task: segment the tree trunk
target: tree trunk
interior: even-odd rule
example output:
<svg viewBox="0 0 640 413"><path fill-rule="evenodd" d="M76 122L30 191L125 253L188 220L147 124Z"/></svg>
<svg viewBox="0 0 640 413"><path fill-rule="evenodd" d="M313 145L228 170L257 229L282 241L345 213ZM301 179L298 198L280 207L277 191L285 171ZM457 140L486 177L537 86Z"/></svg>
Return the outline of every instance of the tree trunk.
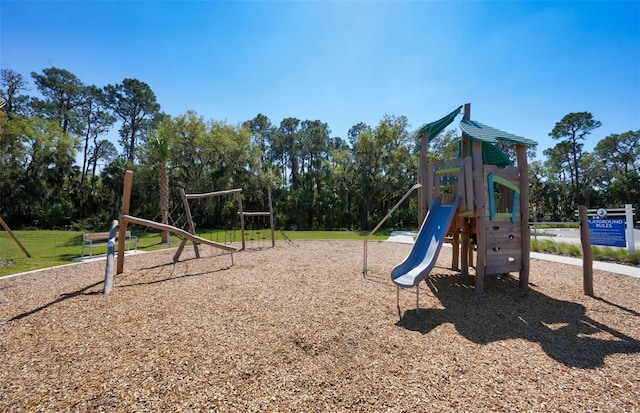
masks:
<svg viewBox="0 0 640 413"><path fill-rule="evenodd" d="M162 224L168 225L169 201L169 184L168 171L166 163L162 163L160 166L160 198L161 220ZM166 232L162 232L162 244L169 244L169 233L165 231Z"/></svg>

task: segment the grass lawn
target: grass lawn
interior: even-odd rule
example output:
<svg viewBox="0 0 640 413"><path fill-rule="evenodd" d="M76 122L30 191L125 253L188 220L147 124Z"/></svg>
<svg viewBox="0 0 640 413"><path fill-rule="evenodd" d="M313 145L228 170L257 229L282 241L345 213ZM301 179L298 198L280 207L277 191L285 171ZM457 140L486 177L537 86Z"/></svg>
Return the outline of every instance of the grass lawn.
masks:
<svg viewBox="0 0 640 413"><path fill-rule="evenodd" d="M4 230L0 230L0 277L12 274L72 263L74 259L80 257L82 246L82 232L77 231L21 230L12 232L30 254L31 258L27 257L18 246ZM285 231L286 237L292 241L311 240L364 240L369 231ZM168 248L161 244L160 233L134 229L132 233L139 237L138 249L145 251ZM221 243L240 241L240 231L208 230L198 231L198 236ZM260 233L253 231L246 231L246 238L263 239L270 240L269 229ZM390 231L381 230L372 237L373 240L385 240L389 235ZM106 246L92 249L94 254L106 254ZM276 242L283 241L283 232L275 231ZM178 247L180 239L172 235L172 247Z"/></svg>

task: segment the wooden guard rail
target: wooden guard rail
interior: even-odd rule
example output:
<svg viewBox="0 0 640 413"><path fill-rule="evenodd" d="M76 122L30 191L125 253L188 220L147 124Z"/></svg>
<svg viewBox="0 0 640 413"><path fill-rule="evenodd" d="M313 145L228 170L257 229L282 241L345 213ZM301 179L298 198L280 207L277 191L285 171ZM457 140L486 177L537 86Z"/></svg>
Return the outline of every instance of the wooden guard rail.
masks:
<svg viewBox="0 0 640 413"><path fill-rule="evenodd" d="M367 261L368 249L367 247L369 238L375 233L392 214L406 199L412 192L422 186L419 182L410 188L404 195L390 210L386 215L367 236L364 241L363 262L363 276L367 277L366 276L367 272Z"/></svg>

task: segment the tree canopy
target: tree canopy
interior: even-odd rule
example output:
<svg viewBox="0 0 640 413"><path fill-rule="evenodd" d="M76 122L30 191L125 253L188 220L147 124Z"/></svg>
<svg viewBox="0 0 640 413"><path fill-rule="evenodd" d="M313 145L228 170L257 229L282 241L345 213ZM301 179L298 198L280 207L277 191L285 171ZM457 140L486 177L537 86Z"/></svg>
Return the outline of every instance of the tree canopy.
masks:
<svg viewBox="0 0 640 413"><path fill-rule="evenodd" d="M371 229L418 179L418 158L414 153L420 128L412 129L405 115L385 115L373 126L355 120L346 137L334 136L329 124L320 120L289 117L274 121L262 113L237 125L208 118L192 110L172 117L162 113L151 86L135 78L104 86L87 85L67 70L53 67L31 73L34 90L20 74L8 69L0 69L0 95L5 103L0 112L0 215L13 227L105 229L119 212L125 169L135 170L131 214L164 222L179 220L183 208L179 189L192 193L241 188L247 210L266 210L267 187L272 188L277 227L284 229ZM546 159L530 163L531 204L538 220L572 220L577 203L608 207L630 202L640 208L640 131L621 132L600 138L592 153L584 151L584 140L602 125L590 112L572 112L551 126L549 135L559 142L542 153ZM236 200L226 199L193 202L193 216L201 228L232 228L238 225ZM429 160L458 157L459 132L449 128L429 144ZM414 227L417 221L416 200L410 200L385 224L391 227ZM109 132L117 129L120 141L109 141ZM505 147L508 156L515 156Z"/></svg>

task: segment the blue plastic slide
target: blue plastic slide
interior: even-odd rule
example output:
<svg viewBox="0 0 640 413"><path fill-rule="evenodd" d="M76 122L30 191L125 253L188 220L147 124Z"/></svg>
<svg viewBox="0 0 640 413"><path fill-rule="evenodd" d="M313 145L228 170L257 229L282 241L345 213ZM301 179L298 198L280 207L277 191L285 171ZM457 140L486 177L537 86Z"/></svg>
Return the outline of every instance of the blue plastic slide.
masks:
<svg viewBox="0 0 640 413"><path fill-rule="evenodd" d="M406 288L418 285L430 272L434 266L452 220L460 202L460 197L457 197L452 205L441 205L439 197L435 199L418 233L417 237L411 250L407 257L399 264L394 267L391 272L391 276L392 280L397 286Z"/></svg>

